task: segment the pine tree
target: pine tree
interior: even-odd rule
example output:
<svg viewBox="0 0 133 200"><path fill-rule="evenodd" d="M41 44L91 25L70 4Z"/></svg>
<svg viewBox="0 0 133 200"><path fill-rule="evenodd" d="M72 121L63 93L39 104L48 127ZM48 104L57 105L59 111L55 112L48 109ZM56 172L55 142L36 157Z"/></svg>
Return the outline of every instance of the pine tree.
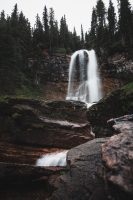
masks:
<svg viewBox="0 0 133 200"><path fill-rule="evenodd" d="M26 19L22 11L19 15L18 26L19 34L19 38L21 47L21 51L23 55L23 62L24 66L27 65L28 60L27 60L30 55L29 55L31 51L31 27L29 22L28 19Z"/></svg>
<svg viewBox="0 0 133 200"><path fill-rule="evenodd" d="M106 23L104 22L106 22L105 18L106 20L106 9L104 4L102 0L98 0L97 2L96 9L97 23L97 27L96 32L97 30L96 36L96 40L97 40L96 44L98 48L101 47L105 46L107 43L107 35L108 37Z"/></svg>
<svg viewBox="0 0 133 200"><path fill-rule="evenodd" d="M97 2L96 9L97 20L98 26L103 28L105 25L105 17L106 11L105 10L105 6L102 0L98 0Z"/></svg>
<svg viewBox="0 0 133 200"><path fill-rule="evenodd" d="M16 37L15 33L16 35L18 31L17 30L18 22L19 16L18 11L18 7L16 3L13 10L13 12L11 14L11 23L12 29L14 32L14 36Z"/></svg>
<svg viewBox="0 0 133 200"><path fill-rule="evenodd" d="M94 47L96 44L97 30L97 17L96 10L97 9L93 8L91 22L91 27L88 37L86 38L88 46Z"/></svg>
<svg viewBox="0 0 133 200"><path fill-rule="evenodd" d="M37 13L35 27L33 31L33 49L36 55L40 57L41 55L42 50L44 41L44 37L43 26L40 20L40 18L38 14Z"/></svg>
<svg viewBox="0 0 133 200"><path fill-rule="evenodd" d="M132 43L132 29L131 27L132 21L131 6L128 0L119 0L119 28L122 44L124 47L126 44L129 45Z"/></svg>
<svg viewBox="0 0 133 200"><path fill-rule="evenodd" d="M80 49L81 47L80 37L76 35L78 34L77 33L75 28L74 26L73 35L73 49L74 51Z"/></svg>
<svg viewBox="0 0 133 200"><path fill-rule="evenodd" d="M50 8L49 15L49 33L50 47L50 53L54 52L53 51L54 43L53 39L54 41L54 25L55 19L54 12L53 8Z"/></svg>
<svg viewBox="0 0 133 200"><path fill-rule="evenodd" d="M48 15L47 7L45 5L43 13L43 20L44 34L44 46L45 48L49 48L49 28Z"/></svg>
<svg viewBox="0 0 133 200"><path fill-rule="evenodd" d="M53 36L53 46L54 48L58 48L59 46L59 33L58 22L56 19L54 22Z"/></svg>
<svg viewBox="0 0 133 200"><path fill-rule="evenodd" d="M66 49L69 47L69 42L70 40L69 35L68 26L66 22L66 18L65 15L61 18L60 25L60 47L62 47Z"/></svg>
<svg viewBox="0 0 133 200"><path fill-rule="evenodd" d="M107 16L108 22L108 26L109 36L110 42L113 42L114 37L116 30L116 16L115 9L113 5L112 0L110 0L109 4L108 13L108 18Z"/></svg>
<svg viewBox="0 0 133 200"><path fill-rule="evenodd" d="M84 41L85 43L84 38L84 34L82 24L81 25L81 45L83 49L84 47Z"/></svg>

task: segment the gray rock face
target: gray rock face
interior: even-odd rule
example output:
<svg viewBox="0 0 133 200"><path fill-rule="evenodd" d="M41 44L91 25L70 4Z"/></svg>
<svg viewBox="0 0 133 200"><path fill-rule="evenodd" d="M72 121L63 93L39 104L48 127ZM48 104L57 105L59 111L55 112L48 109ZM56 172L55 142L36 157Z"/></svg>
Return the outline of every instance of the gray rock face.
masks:
<svg viewBox="0 0 133 200"><path fill-rule="evenodd" d="M133 146L133 115L126 115L126 116L115 119L109 120L109 122L107 123L113 124L114 122L113 128L119 132L121 133L119 134L111 137L106 143L102 145L102 158L105 163L106 169L107 167L106 176L107 180L109 181L123 190L127 192L133 196Z"/></svg>

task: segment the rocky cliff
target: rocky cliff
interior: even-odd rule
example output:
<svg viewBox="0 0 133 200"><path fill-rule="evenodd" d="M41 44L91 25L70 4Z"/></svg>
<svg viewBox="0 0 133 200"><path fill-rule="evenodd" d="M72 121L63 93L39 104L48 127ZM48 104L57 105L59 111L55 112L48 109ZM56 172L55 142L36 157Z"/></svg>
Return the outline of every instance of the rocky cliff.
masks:
<svg viewBox="0 0 133 200"><path fill-rule="evenodd" d="M34 80L35 84L38 85L42 84L43 85L42 90L43 94L43 98L47 100L64 100L66 96L67 92L68 82L69 72L69 68L70 56L66 55L67 56L59 56L45 57L45 58L39 61L38 61L34 59L29 60L29 69L30 67L32 72L33 70L35 75ZM126 56L128 55L120 54L116 54L105 59L99 58L98 57L99 67L99 72L101 77L103 88L103 95L105 95L110 92L120 87L133 79L133 61Z"/></svg>

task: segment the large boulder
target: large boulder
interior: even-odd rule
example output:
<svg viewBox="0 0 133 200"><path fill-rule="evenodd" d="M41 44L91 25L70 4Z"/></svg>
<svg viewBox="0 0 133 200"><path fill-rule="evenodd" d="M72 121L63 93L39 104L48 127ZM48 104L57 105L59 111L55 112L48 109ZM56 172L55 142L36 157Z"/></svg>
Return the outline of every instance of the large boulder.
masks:
<svg viewBox="0 0 133 200"><path fill-rule="evenodd" d="M87 114L88 120L91 124L93 128L93 131L96 135L96 137L107 136L109 136L113 134L112 130L110 129L107 123L108 120L112 118L119 117L126 114L131 114L133 109L133 105L132 101L133 97L133 82L130 83L120 89L116 90L109 94L101 100L99 102L88 109Z"/></svg>
<svg viewBox="0 0 133 200"><path fill-rule="evenodd" d="M102 158L104 162L106 167L106 171L105 176L106 174L106 179L114 185L118 187L122 190L128 193L133 196L133 115L127 115L122 117L110 120L108 123L113 126L113 128L117 131L121 133L119 134L111 137L106 143L102 145Z"/></svg>
<svg viewBox="0 0 133 200"><path fill-rule="evenodd" d="M50 200L84 200L93 199L102 200L106 199L107 200L107 197L105 189L104 180L98 175L98 171L100 175L101 174L103 170L103 168L101 156L101 144L102 144L107 140L105 139L96 139L76 147L72 149L68 152L67 159L67 167L69 171L65 173L55 182L54 181L54 186L56 190L51 197Z"/></svg>
<svg viewBox="0 0 133 200"><path fill-rule="evenodd" d="M13 143L33 145L47 147L70 148L76 146L89 140L95 137L91 132L91 129L86 117L86 107L84 103L76 102L63 101L47 102L29 99L24 99L8 98L0 102L0 137L1 141L11 142Z"/></svg>

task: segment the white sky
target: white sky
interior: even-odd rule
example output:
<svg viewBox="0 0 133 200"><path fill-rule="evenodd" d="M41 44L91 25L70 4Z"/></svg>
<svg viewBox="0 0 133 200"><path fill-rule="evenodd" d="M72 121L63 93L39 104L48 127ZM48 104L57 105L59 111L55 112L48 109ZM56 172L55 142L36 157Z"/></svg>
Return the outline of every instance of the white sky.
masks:
<svg viewBox="0 0 133 200"><path fill-rule="evenodd" d="M10 14L14 6L17 2L19 11L23 10L24 15L28 18L31 23L32 27L33 26L35 21L35 17L38 12L39 15L41 19L42 17L43 9L45 5L46 5L48 9L52 6L55 12L55 17L58 21L59 22L61 18L65 13L67 21L70 30L73 31L73 29L74 25L76 29L78 34L80 34L81 26L82 23L84 31L88 31L90 27L92 8L95 7L97 0L0 0L0 11L5 10L6 14ZM103 0L106 6L107 9L108 7L109 0ZM117 0L112 0L116 8L117 8ZM130 0L130 2L133 6L133 0Z"/></svg>

